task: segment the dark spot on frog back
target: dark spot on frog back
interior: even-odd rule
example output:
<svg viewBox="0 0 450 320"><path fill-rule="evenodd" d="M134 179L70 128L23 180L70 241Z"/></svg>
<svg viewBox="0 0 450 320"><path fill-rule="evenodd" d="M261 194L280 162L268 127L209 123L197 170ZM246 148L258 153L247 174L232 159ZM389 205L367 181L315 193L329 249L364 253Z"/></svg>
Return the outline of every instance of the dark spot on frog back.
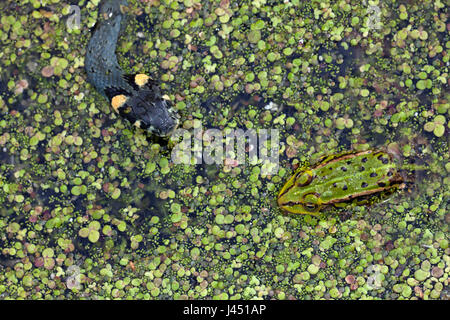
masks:
<svg viewBox="0 0 450 320"><path fill-rule="evenodd" d="M387 164L389 163L389 159L383 156L385 155L382 154L378 156L377 159L381 161L383 164Z"/></svg>

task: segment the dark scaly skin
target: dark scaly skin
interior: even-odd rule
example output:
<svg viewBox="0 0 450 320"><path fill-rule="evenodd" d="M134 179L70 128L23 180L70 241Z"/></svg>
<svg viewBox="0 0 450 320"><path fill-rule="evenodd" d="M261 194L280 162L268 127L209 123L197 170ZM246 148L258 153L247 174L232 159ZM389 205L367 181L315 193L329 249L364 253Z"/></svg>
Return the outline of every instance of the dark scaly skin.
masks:
<svg viewBox="0 0 450 320"><path fill-rule="evenodd" d="M161 91L156 82L144 75L125 75L118 64L115 52L118 38L125 15L122 10L127 4L127 0L103 0L100 6L98 21L88 44L85 60L85 67L89 82L110 101L115 111L135 125L156 135L164 137L169 136L178 124L177 114L172 109L170 103L162 97Z"/></svg>

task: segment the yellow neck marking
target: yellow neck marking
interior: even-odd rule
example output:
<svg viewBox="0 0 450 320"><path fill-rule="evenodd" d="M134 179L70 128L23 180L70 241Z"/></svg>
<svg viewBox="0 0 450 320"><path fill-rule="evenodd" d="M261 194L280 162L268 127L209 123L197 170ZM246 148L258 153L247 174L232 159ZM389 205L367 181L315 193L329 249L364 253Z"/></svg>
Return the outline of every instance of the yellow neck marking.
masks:
<svg viewBox="0 0 450 320"><path fill-rule="evenodd" d="M136 74L135 77L135 83L140 87L144 86L148 81L150 78L150 77L144 74Z"/></svg>
<svg viewBox="0 0 450 320"><path fill-rule="evenodd" d="M128 97L122 94L114 96L111 100L111 104L116 113L117 111L118 113L118 109L122 107L128 99Z"/></svg>

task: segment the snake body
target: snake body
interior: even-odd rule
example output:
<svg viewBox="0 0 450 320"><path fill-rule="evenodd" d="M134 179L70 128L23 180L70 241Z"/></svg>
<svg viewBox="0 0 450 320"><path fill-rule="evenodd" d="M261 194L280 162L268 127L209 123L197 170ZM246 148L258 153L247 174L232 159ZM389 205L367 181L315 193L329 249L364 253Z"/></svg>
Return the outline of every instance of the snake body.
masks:
<svg viewBox="0 0 450 320"><path fill-rule="evenodd" d="M156 135L165 137L171 134L178 124L178 116L171 107L170 101L163 98L160 88L157 83L145 74L125 74L119 66L115 52L119 35L125 16L123 9L127 4L127 0L106 0L101 3L99 11L99 18L88 44L85 59L85 67L89 82L108 99L115 111L138 127Z"/></svg>

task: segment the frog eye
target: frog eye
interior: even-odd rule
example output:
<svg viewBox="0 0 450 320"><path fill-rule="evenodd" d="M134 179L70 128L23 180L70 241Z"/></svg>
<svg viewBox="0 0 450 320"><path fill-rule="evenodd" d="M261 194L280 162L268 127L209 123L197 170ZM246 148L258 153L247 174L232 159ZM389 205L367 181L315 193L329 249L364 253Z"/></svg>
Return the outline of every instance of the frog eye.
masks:
<svg viewBox="0 0 450 320"><path fill-rule="evenodd" d="M318 208L317 204L313 204L307 203L305 205L306 209L308 209L310 211L314 211Z"/></svg>
<svg viewBox="0 0 450 320"><path fill-rule="evenodd" d="M297 173L295 177L295 184L300 187L308 185L312 180L312 176L310 172L311 171L301 171Z"/></svg>
<svg viewBox="0 0 450 320"><path fill-rule="evenodd" d="M310 211L314 211L318 209L319 205L319 203L318 205L319 200L318 196L315 194L308 194L304 196L303 201L304 199L303 203L305 208Z"/></svg>

